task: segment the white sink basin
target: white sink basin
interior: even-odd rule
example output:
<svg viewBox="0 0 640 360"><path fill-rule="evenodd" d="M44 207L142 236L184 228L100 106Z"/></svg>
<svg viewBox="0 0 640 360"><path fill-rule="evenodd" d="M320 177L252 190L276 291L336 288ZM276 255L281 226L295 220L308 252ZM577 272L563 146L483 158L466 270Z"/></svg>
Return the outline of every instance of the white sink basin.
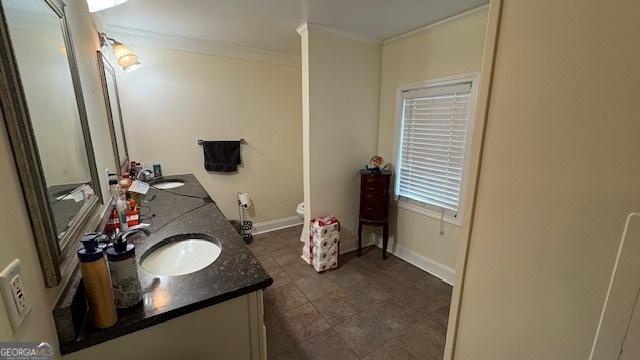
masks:
<svg viewBox="0 0 640 360"><path fill-rule="evenodd" d="M180 238L174 241L169 241L154 249L149 250L143 257L141 261L142 268L151 273L159 275L171 276L184 275L196 272L208 266L217 260L221 253L221 246L217 243L205 238L201 238L197 235L183 236L178 235Z"/></svg>
<svg viewBox="0 0 640 360"><path fill-rule="evenodd" d="M167 181L169 182L164 182L158 183L152 186L156 188L165 190L166 189L170 189L180 187L184 185L184 183L183 182L171 181Z"/></svg>

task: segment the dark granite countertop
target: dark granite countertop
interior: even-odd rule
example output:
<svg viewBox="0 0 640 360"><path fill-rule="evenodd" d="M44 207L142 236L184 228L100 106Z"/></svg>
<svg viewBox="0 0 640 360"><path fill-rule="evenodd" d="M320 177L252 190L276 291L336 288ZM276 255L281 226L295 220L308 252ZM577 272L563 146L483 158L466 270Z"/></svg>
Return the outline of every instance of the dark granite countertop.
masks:
<svg viewBox="0 0 640 360"><path fill-rule="evenodd" d="M139 273L144 295L142 303L131 308L118 311L118 323L111 328L102 330L94 328L88 320L75 341L60 344L61 354L71 353L168 320L269 286L273 281L250 252L241 238L194 176L190 175L181 175L167 176L163 179L178 179L184 182L183 186L167 190L162 190L151 188L141 203L141 215L143 222L151 224L152 234L147 237L141 233L127 237L136 244L136 256L138 261L149 248L173 235L188 233L198 233L213 236L220 241L222 251L219 258L207 267L194 273L177 276L161 276L150 273L139 266Z"/></svg>

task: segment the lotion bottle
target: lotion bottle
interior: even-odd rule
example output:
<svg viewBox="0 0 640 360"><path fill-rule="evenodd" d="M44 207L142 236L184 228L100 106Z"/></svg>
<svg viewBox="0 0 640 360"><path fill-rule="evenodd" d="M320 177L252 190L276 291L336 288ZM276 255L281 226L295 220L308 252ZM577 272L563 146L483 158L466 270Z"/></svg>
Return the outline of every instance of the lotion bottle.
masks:
<svg viewBox="0 0 640 360"><path fill-rule="evenodd" d="M112 291L110 277L103 251L98 244L98 239L100 234L93 233L84 235L81 239L83 247L76 252L79 259L83 282L93 322L96 327L100 329L108 328L116 324L117 320L117 314Z"/></svg>
<svg viewBox="0 0 640 360"><path fill-rule="evenodd" d="M142 292L139 278L134 245L127 242L123 233L119 233L114 241L112 246L108 248L106 252L110 270L111 280L116 306L119 308L127 308L136 305L142 301Z"/></svg>

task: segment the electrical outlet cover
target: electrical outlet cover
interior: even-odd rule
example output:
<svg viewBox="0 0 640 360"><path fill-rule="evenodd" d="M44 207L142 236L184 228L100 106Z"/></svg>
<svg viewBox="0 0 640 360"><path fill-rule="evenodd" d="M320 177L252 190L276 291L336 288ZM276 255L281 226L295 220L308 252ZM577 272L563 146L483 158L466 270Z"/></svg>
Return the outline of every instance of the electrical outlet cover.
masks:
<svg viewBox="0 0 640 360"><path fill-rule="evenodd" d="M21 264L19 259L14 259L0 274L0 291L14 332L17 331L30 311L32 306L27 295L26 295L23 283L23 278L21 270Z"/></svg>

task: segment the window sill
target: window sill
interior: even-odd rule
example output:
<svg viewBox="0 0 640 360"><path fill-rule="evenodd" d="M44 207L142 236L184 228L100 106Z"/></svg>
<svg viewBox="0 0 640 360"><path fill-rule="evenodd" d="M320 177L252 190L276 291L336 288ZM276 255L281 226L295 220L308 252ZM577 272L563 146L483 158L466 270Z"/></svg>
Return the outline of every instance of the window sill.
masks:
<svg viewBox="0 0 640 360"><path fill-rule="evenodd" d="M460 218L456 218L445 215L443 219L440 212L403 200L399 199L394 199L393 203L397 208L401 208L407 210L426 216L436 219L438 221L442 220L444 222L455 226L462 227L462 222Z"/></svg>

